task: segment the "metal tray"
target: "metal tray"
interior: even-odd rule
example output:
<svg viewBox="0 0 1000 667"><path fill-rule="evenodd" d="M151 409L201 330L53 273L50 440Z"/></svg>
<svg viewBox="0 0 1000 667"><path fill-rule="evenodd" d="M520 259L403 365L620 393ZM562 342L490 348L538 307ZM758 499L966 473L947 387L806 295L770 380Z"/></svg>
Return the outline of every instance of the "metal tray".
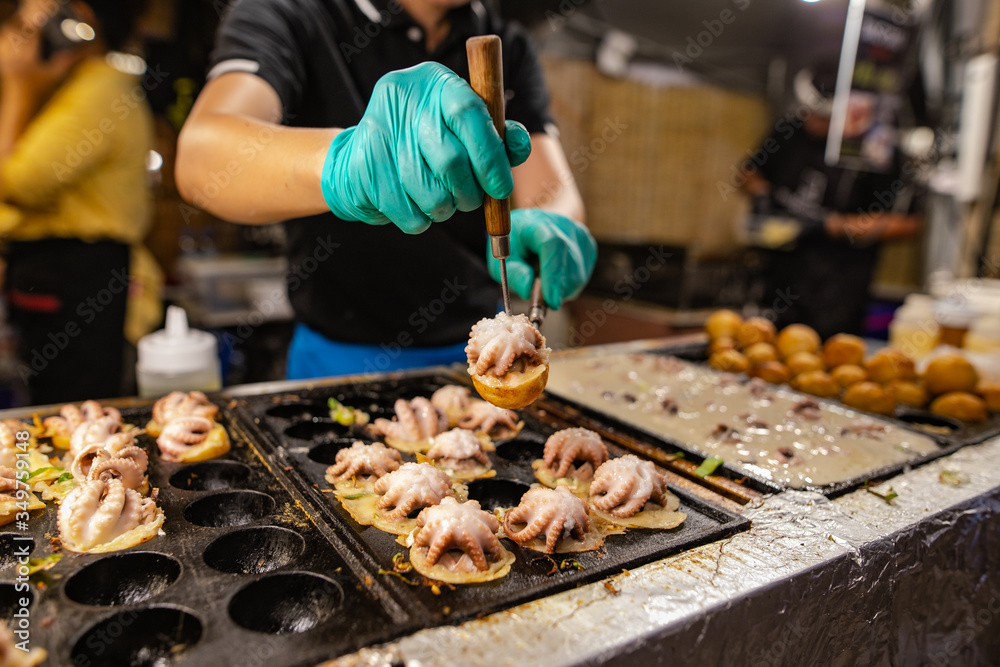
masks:
<svg viewBox="0 0 1000 667"><path fill-rule="evenodd" d="M890 422L898 428L918 433L933 440L939 447L936 451L906 461L878 468L858 477L825 485L803 487L804 489L817 492L831 498L839 496L862 487L867 483L875 483L954 452L966 444L951 437L921 430L908 420L871 414L875 418ZM548 400L562 408L556 408L568 418L582 418L605 424L611 431L623 434L632 440L647 443L647 447L638 448L625 443L625 447L655 458L642 450L654 443L669 454L679 451L683 452L685 460L700 463L705 457L686 444L600 412L562 395L546 393ZM776 493L792 487L763 478L745 470L724 463L715 471L761 493ZM703 342L686 342L679 345L661 345L640 349L641 353L671 355L690 362L704 363L706 346ZM843 406L840 402L816 397L787 388L789 392L813 399L822 404ZM942 418L931 415L935 421L925 422L936 424Z"/></svg>
<svg viewBox="0 0 1000 667"><path fill-rule="evenodd" d="M59 563L45 574L46 584L30 586L32 645L48 649L47 665L165 665L169 664L310 665L411 630L409 618L377 581L363 581L315 523L280 480L272 466L229 419L223 418L234 447L224 459L187 465L161 462L153 439L141 435L140 442L150 455L149 484L159 489L159 503L166 515L164 534L133 548L108 554L65 554ZM9 622L23 593L15 591L16 554L24 536L29 537L33 559L51 555L57 533L55 504L32 514L26 533L11 524L0 529L0 618ZM125 422L144 426L152 413L149 408L122 409Z"/></svg>
<svg viewBox="0 0 1000 667"><path fill-rule="evenodd" d="M978 423L966 422L933 414L926 410L902 406L898 406L893 415L872 415L902 427L916 430L939 440L945 441L949 444L962 446L981 443L1000 434L1000 412L990 412L988 420ZM688 361L703 364L707 363L707 343L687 343L679 346L670 346L655 348L652 352L670 354ZM922 423L935 427L934 431L919 428ZM827 400L833 404L844 405L838 401ZM939 432L935 429L943 429L947 432ZM850 408L859 412L856 408Z"/></svg>
<svg viewBox="0 0 1000 667"><path fill-rule="evenodd" d="M681 509L689 516L683 525L671 531L635 531L609 537L603 551L572 555L582 568L559 569L561 557L551 558L504 541L518 559L508 576L496 582L436 590L420 585L413 586L378 572L392 570L394 556L407 553L391 535L353 521L329 491L324 474L338 450L357 439L373 441L362 428L341 426L327 418L326 400L332 396L346 404L369 411L372 417L391 416L395 399L427 396L444 384L462 384L457 376L440 373L425 375L410 375L355 384L331 385L289 393L239 397L233 412L257 428L265 447L321 517L364 562L373 579L382 580L416 623L431 626L477 617L619 572L749 528L749 521L722 504L714 504L673 483L670 489L681 498ZM540 457L545 439L555 431L573 424L537 408L520 411L526 426L516 439L497 442L497 452L489 454L497 473L495 478L469 483L470 497L479 500L485 509L514 505L534 480L530 462ZM614 445L608 448L613 457L627 451Z"/></svg>

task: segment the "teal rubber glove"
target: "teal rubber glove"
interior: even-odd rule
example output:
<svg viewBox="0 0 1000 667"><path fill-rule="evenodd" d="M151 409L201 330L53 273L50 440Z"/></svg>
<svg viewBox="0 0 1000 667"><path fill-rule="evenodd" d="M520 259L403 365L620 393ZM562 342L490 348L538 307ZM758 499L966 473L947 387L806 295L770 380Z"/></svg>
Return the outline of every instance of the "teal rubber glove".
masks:
<svg viewBox="0 0 1000 667"><path fill-rule="evenodd" d="M544 301L550 308L557 309L565 302L578 296L589 280L594 269L597 253L596 242L586 227L560 214L540 209L517 209L511 212L511 254L506 263L509 286L517 295L529 300L535 274L532 264L534 255L538 257ZM489 271L494 280L500 282L499 261L494 258L487 243L487 259Z"/></svg>
<svg viewBox="0 0 1000 667"><path fill-rule="evenodd" d="M411 235L425 231L432 223L447 220L456 210L471 211L482 205L484 191L495 198L508 198L513 188L511 168L525 162L530 152L530 139L525 127L509 120L506 125L506 147L496 131L484 102L463 79L441 64L427 62L404 70L390 72L378 80L364 115L357 126L345 129L332 141L325 160L321 182L323 195L332 213L345 220L354 220L376 225L392 223Z"/></svg>

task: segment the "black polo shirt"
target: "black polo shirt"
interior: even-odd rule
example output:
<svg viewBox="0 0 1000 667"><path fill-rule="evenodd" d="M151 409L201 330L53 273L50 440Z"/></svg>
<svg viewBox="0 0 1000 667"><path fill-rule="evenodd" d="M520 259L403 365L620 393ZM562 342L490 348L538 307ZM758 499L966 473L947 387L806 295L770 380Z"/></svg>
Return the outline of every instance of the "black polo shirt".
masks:
<svg viewBox="0 0 1000 667"><path fill-rule="evenodd" d="M550 123L549 100L535 51L521 27L501 22L477 0L452 11L450 34L434 52L427 53L423 32L395 0L237 0L222 20L209 78L231 71L251 71L271 84L283 103L285 125L300 127L350 127L360 122L375 84L383 74L431 60L444 64L468 81L465 41L470 36L493 33L502 36L508 119L521 121L531 133L544 132ZM388 345L401 339L419 347L454 344L465 340L473 323L496 312L499 289L487 272L485 223L482 208L470 213L457 212L449 221L435 224L424 234L409 236L392 225L372 226L327 214L285 222L291 270L287 280L291 302L300 321L334 341Z"/></svg>

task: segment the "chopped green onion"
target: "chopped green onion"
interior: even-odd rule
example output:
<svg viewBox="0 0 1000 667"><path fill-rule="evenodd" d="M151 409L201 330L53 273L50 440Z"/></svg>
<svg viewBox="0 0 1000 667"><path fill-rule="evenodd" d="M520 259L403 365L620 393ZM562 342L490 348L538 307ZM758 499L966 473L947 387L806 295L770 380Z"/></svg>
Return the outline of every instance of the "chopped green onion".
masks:
<svg viewBox="0 0 1000 667"><path fill-rule="evenodd" d="M893 487L890 487L887 493L883 494L871 489L867 480L864 487L867 492L884 500L887 504L892 505L892 501L900 495L894 491Z"/></svg>
<svg viewBox="0 0 1000 667"><path fill-rule="evenodd" d="M64 554L53 554L43 558L29 558L27 567L29 576L41 571L48 570L55 566L62 558Z"/></svg>
<svg viewBox="0 0 1000 667"><path fill-rule="evenodd" d="M371 493L365 492L361 492L363 493L358 493L344 496L343 498L346 500L353 500L372 495Z"/></svg>
<svg viewBox="0 0 1000 667"><path fill-rule="evenodd" d="M695 474L703 478L714 473L719 466L723 464L724 460L718 457L711 457L704 460L698 468L696 469Z"/></svg>
<svg viewBox="0 0 1000 667"><path fill-rule="evenodd" d="M64 470L64 468L49 466L40 468L32 472L28 475L27 479L30 479L40 474L45 473L49 471L60 471Z"/></svg>
<svg viewBox="0 0 1000 667"><path fill-rule="evenodd" d="M68 472L62 474L56 479L56 483L59 484L73 479L73 474Z"/></svg>

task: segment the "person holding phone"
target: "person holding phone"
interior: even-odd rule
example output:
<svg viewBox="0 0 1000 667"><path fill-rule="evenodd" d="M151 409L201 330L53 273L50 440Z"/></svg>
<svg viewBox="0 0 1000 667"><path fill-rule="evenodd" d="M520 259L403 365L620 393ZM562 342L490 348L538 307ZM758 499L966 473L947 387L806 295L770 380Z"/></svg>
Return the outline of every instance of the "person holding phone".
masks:
<svg viewBox="0 0 1000 667"><path fill-rule="evenodd" d="M121 395L127 296L136 287L129 275L139 269L156 274L151 256L139 246L152 220L144 166L153 143L152 114L141 101L128 104L141 89L137 75L108 54L124 45L142 8L142 2L113 0L69 1L21 0L14 15L0 27L0 234L5 242L5 285L12 323L18 331L19 376L26 382L32 404Z"/></svg>

